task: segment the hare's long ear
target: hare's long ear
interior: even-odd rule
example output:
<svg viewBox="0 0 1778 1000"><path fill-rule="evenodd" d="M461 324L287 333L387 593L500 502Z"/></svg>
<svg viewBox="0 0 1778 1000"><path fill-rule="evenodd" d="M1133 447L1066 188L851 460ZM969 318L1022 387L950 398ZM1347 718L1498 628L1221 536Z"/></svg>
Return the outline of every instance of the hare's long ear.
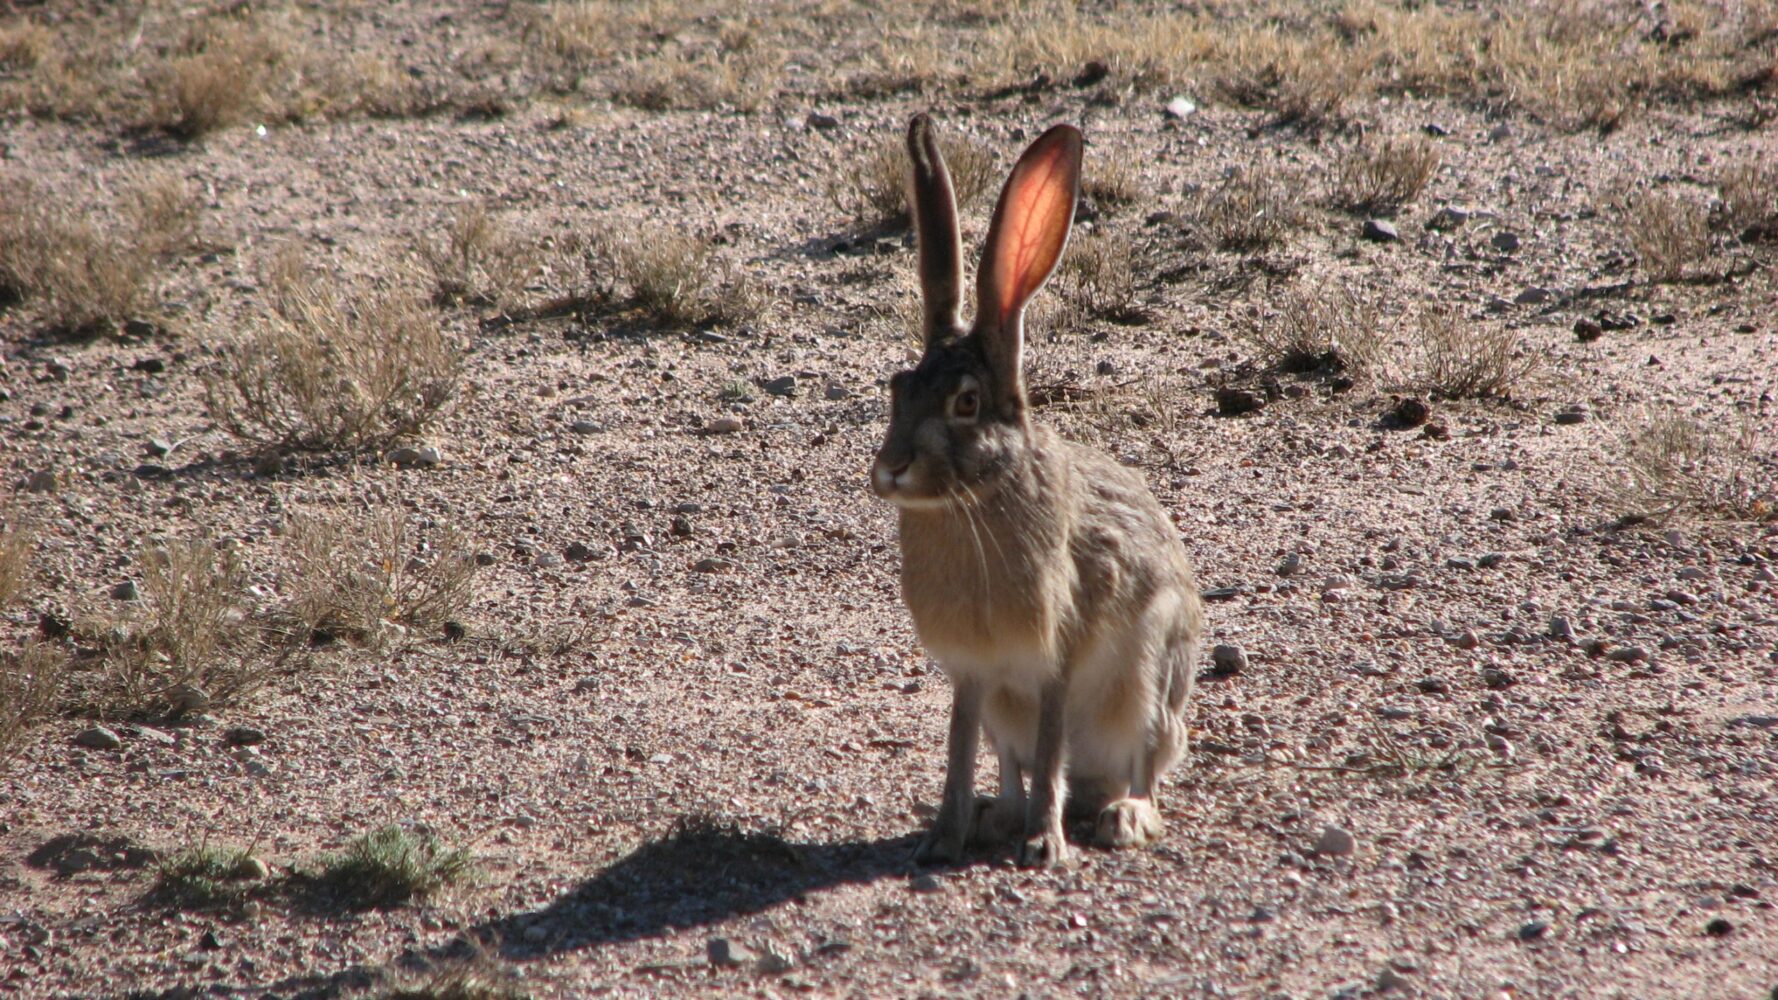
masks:
<svg viewBox="0 0 1778 1000"><path fill-rule="evenodd" d="M927 343L953 334L957 330L962 277L959 227L952 185L929 116L921 112L910 121L906 142L912 166L909 200L916 233L919 275L924 299L924 336Z"/></svg>
<svg viewBox="0 0 1778 1000"><path fill-rule="evenodd" d="M999 382L1013 393L1019 392L1023 310L1029 299L1045 283L1061 257L1069 235L1078 196L1083 144L1081 133L1070 125L1058 125L1045 132L1019 158L1000 196L987 238L978 282L977 327Z"/></svg>

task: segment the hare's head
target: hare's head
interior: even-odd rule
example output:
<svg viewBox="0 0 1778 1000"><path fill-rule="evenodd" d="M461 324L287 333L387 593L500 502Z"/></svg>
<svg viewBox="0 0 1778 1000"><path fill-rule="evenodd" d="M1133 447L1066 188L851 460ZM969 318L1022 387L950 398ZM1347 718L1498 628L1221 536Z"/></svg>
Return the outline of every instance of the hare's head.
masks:
<svg viewBox="0 0 1778 1000"><path fill-rule="evenodd" d="M911 121L907 141L912 164L911 198L923 298L924 353L918 365L891 378L891 414L887 435L872 467L872 489L903 508L975 502L994 490L1001 477L1019 466L1030 445L1031 430L1021 372L1022 318L1026 304L1052 273L1065 248L1077 201L1083 141L1078 129L1061 124L1044 133L1021 155L1000 195L985 243L977 281L977 314L972 325L964 328L960 316L962 273L959 229L953 190L928 117L922 113Z"/></svg>

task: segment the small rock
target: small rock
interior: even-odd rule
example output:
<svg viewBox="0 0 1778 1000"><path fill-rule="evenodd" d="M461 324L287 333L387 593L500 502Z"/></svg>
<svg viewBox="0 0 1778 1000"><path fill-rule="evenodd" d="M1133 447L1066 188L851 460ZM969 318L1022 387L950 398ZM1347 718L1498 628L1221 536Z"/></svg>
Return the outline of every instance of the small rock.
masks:
<svg viewBox="0 0 1778 1000"><path fill-rule="evenodd" d="M573 422L570 428L573 433L580 434L590 434L599 432L602 428L598 423L590 420L581 419Z"/></svg>
<svg viewBox="0 0 1778 1000"><path fill-rule="evenodd" d="M109 593L112 598L121 601L135 601L139 599L139 592L137 584L132 580L124 580L113 587Z"/></svg>
<svg viewBox="0 0 1778 1000"><path fill-rule="evenodd" d="M25 486L28 492L37 493L45 493L54 492L58 487L58 478L55 472L48 470L41 470L32 474L27 478Z"/></svg>
<svg viewBox="0 0 1778 1000"><path fill-rule="evenodd" d="M726 572L733 567L732 561L726 559L713 557L700 560L693 565L694 571L702 573L721 573Z"/></svg>
<svg viewBox="0 0 1778 1000"><path fill-rule="evenodd" d="M1464 571L1470 571L1476 569L1476 564L1474 560L1466 557L1450 557L1445 560L1444 567L1450 569Z"/></svg>
<svg viewBox="0 0 1778 1000"><path fill-rule="evenodd" d="M1547 635L1553 640L1567 642L1572 642L1575 637L1571 623L1565 617L1555 616L1550 619Z"/></svg>
<svg viewBox="0 0 1778 1000"><path fill-rule="evenodd" d="M1079 73L1074 76L1072 83L1077 87L1085 87L1094 85L1104 80L1111 72L1110 66L1104 61L1095 59L1085 63Z"/></svg>
<svg viewBox="0 0 1778 1000"><path fill-rule="evenodd" d="M402 468L431 468L440 465L443 460L442 451L432 446L397 448L388 453L387 459L390 463Z"/></svg>
<svg viewBox="0 0 1778 1000"><path fill-rule="evenodd" d="M162 438L151 437L144 446L145 453L151 458L163 458L172 452L175 448L175 444Z"/></svg>
<svg viewBox="0 0 1778 1000"><path fill-rule="evenodd" d="M232 873L234 878L250 880L263 880L270 877L270 870L266 862L257 857L249 855L240 859Z"/></svg>
<svg viewBox="0 0 1778 1000"><path fill-rule="evenodd" d="M1176 96L1168 101L1164 108L1164 117L1171 120L1182 120L1194 114L1198 108L1195 102L1183 96Z"/></svg>
<svg viewBox="0 0 1778 1000"><path fill-rule="evenodd" d="M691 536L694 532L692 524L688 518L682 515L677 515L672 518L670 529L672 536L685 537Z"/></svg>
<svg viewBox="0 0 1778 1000"><path fill-rule="evenodd" d="M77 745L93 749L106 750L115 750L122 747L122 741L116 732L104 726L96 726L79 732L73 739Z"/></svg>
<svg viewBox="0 0 1778 1000"><path fill-rule="evenodd" d="M914 877L909 884L911 891L918 893L931 893L940 891L942 887L942 880L937 876L930 873L922 873Z"/></svg>
<svg viewBox="0 0 1778 1000"><path fill-rule="evenodd" d="M1462 209L1451 206L1447 206L1442 208L1427 221L1427 228L1435 230L1446 230L1458 228L1468 221L1470 213Z"/></svg>
<svg viewBox="0 0 1778 1000"><path fill-rule="evenodd" d="M1709 921L1705 927L1706 934L1715 937L1725 937L1734 931L1733 923L1726 918L1718 917Z"/></svg>
<svg viewBox="0 0 1778 1000"><path fill-rule="evenodd" d="M483 550L475 553L474 558L475 564L479 567L486 567L494 565L498 560L498 556L492 551Z"/></svg>
<svg viewBox="0 0 1778 1000"><path fill-rule="evenodd" d="M1392 968L1386 966L1378 975L1375 988L1379 992L1387 992L1400 989L1406 990L1410 985L1410 981Z"/></svg>
<svg viewBox="0 0 1778 1000"><path fill-rule="evenodd" d="M755 965L756 972L766 975L780 975L795 967L795 962L793 958L780 952L774 947L768 946L760 956Z"/></svg>
<svg viewBox="0 0 1778 1000"><path fill-rule="evenodd" d="M1539 920L1534 920L1524 924L1518 929L1517 936L1522 941L1533 941L1541 939L1547 934L1550 925L1546 922Z"/></svg>
<svg viewBox="0 0 1778 1000"><path fill-rule="evenodd" d="M1477 561L1477 565L1482 568L1492 568L1497 566L1506 561L1507 557L1504 553L1496 552L1490 552L1482 555Z"/></svg>
<svg viewBox="0 0 1778 1000"><path fill-rule="evenodd" d="M166 371L166 361L158 356L148 356L137 360L131 366L133 371L141 372L147 374L158 374Z"/></svg>
<svg viewBox="0 0 1778 1000"><path fill-rule="evenodd" d="M753 956L744 946L725 937L712 937L707 940L706 954L709 964L721 968L736 967L753 960Z"/></svg>
<svg viewBox="0 0 1778 1000"><path fill-rule="evenodd" d="M267 740L267 735L263 730L249 726L238 726L227 729L223 734L223 738L226 743L236 746L253 746L262 744Z"/></svg>
<svg viewBox="0 0 1778 1000"><path fill-rule="evenodd" d="M1432 694L1448 693L1450 684L1442 678L1434 676L1427 676L1415 682L1415 687L1423 693Z"/></svg>
<svg viewBox="0 0 1778 1000"><path fill-rule="evenodd" d="M1598 322L1586 318L1576 319L1572 329L1577 341L1583 343L1588 343L1598 340L1602 335L1604 331Z"/></svg>
<svg viewBox="0 0 1778 1000"><path fill-rule="evenodd" d="M584 543L576 541L565 547L562 553L563 558L570 561L579 562L590 561L594 555L593 549Z"/></svg>
<svg viewBox="0 0 1778 1000"><path fill-rule="evenodd" d="M791 397L797 394L798 384L795 375L786 375L771 379L762 383L762 388L769 394L781 397Z"/></svg>
<svg viewBox="0 0 1778 1000"><path fill-rule="evenodd" d="M211 705L211 698L204 689L189 683L180 683L168 692L168 699L174 716L205 712Z"/></svg>
<svg viewBox="0 0 1778 1000"><path fill-rule="evenodd" d="M1504 253L1509 253L1519 250L1522 244L1520 237L1511 231L1502 231L1494 233L1489 242L1493 248Z"/></svg>
<svg viewBox="0 0 1778 1000"><path fill-rule="evenodd" d="M1391 408L1387 415L1388 419L1397 427L1415 427L1426 423L1431 414L1430 406L1425 400L1412 396L1400 398Z"/></svg>
<svg viewBox="0 0 1778 1000"><path fill-rule="evenodd" d="M1292 552L1288 554L1275 568L1276 574L1282 577L1288 577L1294 575L1301 567L1302 563L1301 554Z"/></svg>
<svg viewBox="0 0 1778 1000"><path fill-rule="evenodd" d="M839 127L840 123L838 117L818 112L811 111L805 118L805 125L810 128L821 130L829 130Z"/></svg>
<svg viewBox="0 0 1778 1000"><path fill-rule="evenodd" d="M1362 227L1361 234L1364 239L1376 242L1396 242L1400 240L1399 231L1393 223L1387 220L1371 218L1365 220Z"/></svg>
<svg viewBox="0 0 1778 1000"><path fill-rule="evenodd" d="M1615 662L1636 663L1647 661L1651 656L1645 648L1638 646L1624 646L1611 649L1605 652L1606 658Z"/></svg>
<svg viewBox="0 0 1778 1000"><path fill-rule="evenodd" d="M1572 404L1554 414L1554 422L1559 425L1573 425L1586 422L1590 416L1590 410L1583 404Z"/></svg>
<svg viewBox="0 0 1778 1000"><path fill-rule="evenodd" d="M1489 667L1483 669L1481 673L1483 683L1487 688L1497 690L1504 689L1517 683L1517 678L1511 671L1501 668Z"/></svg>
<svg viewBox="0 0 1778 1000"><path fill-rule="evenodd" d="M824 390L824 399L831 401L842 401L852 397L852 393L847 387L839 383L828 383Z"/></svg>
<svg viewBox="0 0 1778 1000"><path fill-rule="evenodd" d="M1435 138L1448 136L1450 133L1449 128L1440 123L1430 122L1423 125L1422 129L1424 133Z"/></svg>
<svg viewBox="0 0 1778 1000"><path fill-rule="evenodd" d="M1334 825L1327 825L1318 838L1314 848L1315 854L1338 857L1351 855L1356 850L1356 841L1353 835L1344 829Z"/></svg>
<svg viewBox="0 0 1778 1000"><path fill-rule="evenodd" d="M1475 650L1480 644L1480 639L1474 631L1467 629L1449 641L1458 648L1466 650Z"/></svg>
<svg viewBox="0 0 1778 1000"><path fill-rule="evenodd" d="M1546 303L1554 297L1552 292L1546 288L1538 286L1531 286L1522 290L1515 298L1515 303L1521 305L1533 305Z"/></svg>
<svg viewBox="0 0 1778 1000"><path fill-rule="evenodd" d="M704 428L705 433L712 434L726 434L737 433L743 429L742 421L738 418L733 416L720 416L709 421Z"/></svg>
<svg viewBox="0 0 1778 1000"><path fill-rule="evenodd" d="M1449 440L1450 435L1449 427L1441 422L1429 422L1421 428L1421 437L1426 440L1439 441Z"/></svg>
<svg viewBox="0 0 1778 1000"><path fill-rule="evenodd" d="M1513 137L1513 131L1509 124L1504 123L1500 123L1490 130L1488 138L1492 142L1503 142Z"/></svg>
<svg viewBox="0 0 1778 1000"><path fill-rule="evenodd" d="M1215 395L1218 413L1223 416L1237 416L1262 409L1266 402L1263 395L1247 390L1227 387L1217 388Z"/></svg>
<svg viewBox="0 0 1778 1000"><path fill-rule="evenodd" d="M1221 677L1241 675L1248 667L1248 657L1242 647L1232 644L1217 644L1212 651L1212 675Z"/></svg>

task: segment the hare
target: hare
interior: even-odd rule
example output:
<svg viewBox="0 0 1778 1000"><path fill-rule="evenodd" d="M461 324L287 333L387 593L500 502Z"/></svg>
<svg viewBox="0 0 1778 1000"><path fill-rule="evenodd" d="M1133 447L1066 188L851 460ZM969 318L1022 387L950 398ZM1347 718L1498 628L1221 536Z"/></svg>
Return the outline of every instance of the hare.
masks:
<svg viewBox="0 0 1778 1000"><path fill-rule="evenodd" d="M1068 862L1063 822L1064 780L1072 813L1095 817L1095 842L1111 848L1144 845L1163 831L1153 798L1160 779L1187 750L1186 707L1194 679L1203 616L1192 570L1168 517L1139 475L1089 447L1068 442L1034 420L1021 376L1022 312L1063 256L1077 201L1083 140L1077 128L1058 124L1035 141L1016 163L996 205L977 279L977 316L967 328L960 321L962 254L952 186L927 115L912 119L906 140L912 163L911 197L923 299L924 352L917 366L892 377L890 424L870 474L873 490L898 507L903 597L919 636L954 685L946 777L938 816L915 853L922 864L959 860L970 840L989 843L1018 837L1019 864L1050 867ZM979 735L984 729L999 760L1000 794L977 801L973 789Z"/></svg>

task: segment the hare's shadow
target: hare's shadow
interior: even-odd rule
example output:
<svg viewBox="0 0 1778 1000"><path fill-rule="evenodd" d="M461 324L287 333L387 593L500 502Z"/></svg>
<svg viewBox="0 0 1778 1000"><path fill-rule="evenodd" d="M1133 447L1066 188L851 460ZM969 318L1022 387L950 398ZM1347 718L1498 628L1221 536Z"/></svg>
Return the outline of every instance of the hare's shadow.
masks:
<svg viewBox="0 0 1778 1000"><path fill-rule="evenodd" d="M649 842L541 908L492 919L469 929L444 948L480 947L510 961L533 960L564 952L651 937L668 930L713 925L734 916L757 913L822 889L914 874L914 837L831 843L794 843L768 831L747 831L730 824L703 819L682 821L669 835Z"/></svg>

